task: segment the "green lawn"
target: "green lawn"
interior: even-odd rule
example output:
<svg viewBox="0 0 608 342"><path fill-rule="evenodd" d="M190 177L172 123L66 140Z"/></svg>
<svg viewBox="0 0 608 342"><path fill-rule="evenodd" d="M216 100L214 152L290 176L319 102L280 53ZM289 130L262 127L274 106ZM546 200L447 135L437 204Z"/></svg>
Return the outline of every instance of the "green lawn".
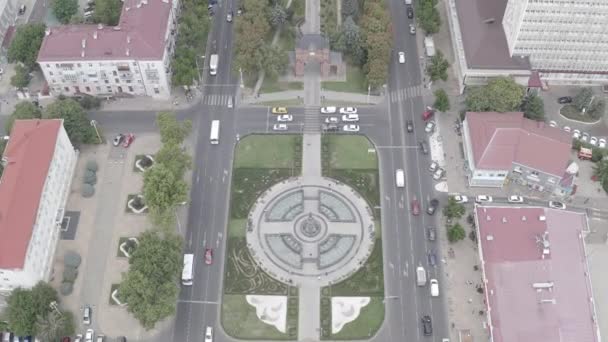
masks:
<svg viewBox="0 0 608 342"><path fill-rule="evenodd" d="M278 92L292 90L303 90L303 82L286 82L280 81L276 79L272 79L268 77L265 77L260 90L260 94Z"/></svg>
<svg viewBox="0 0 608 342"><path fill-rule="evenodd" d="M321 20L320 27L322 32L328 36L332 33L337 31L337 16L336 12L337 12L336 0L325 0L320 2L321 8L320 14Z"/></svg>
<svg viewBox="0 0 608 342"><path fill-rule="evenodd" d="M228 236L229 238L234 237L244 238L246 235L246 229L247 219L231 219L229 220L228 229Z"/></svg>
<svg viewBox="0 0 608 342"><path fill-rule="evenodd" d="M240 140L236 150L234 168L264 168L268 169L275 168L293 168L296 159L301 159L301 147L302 141L301 136L291 135L249 135ZM300 152L296 156L296 149Z"/></svg>
<svg viewBox="0 0 608 342"><path fill-rule="evenodd" d="M341 331L336 334L331 335L331 339L338 340L353 340L368 339L378 331L382 324L384 319L385 313L383 299L383 297L370 297L370 303L362 309L358 318L344 326Z"/></svg>
<svg viewBox="0 0 608 342"><path fill-rule="evenodd" d="M560 114L565 117L569 119L577 121L590 123L591 122L596 122L600 120L601 119L595 118L590 115L586 114L582 114L574 105L564 105L560 110Z"/></svg>
<svg viewBox="0 0 608 342"><path fill-rule="evenodd" d="M253 103L253 105L263 106L274 107L282 107L299 106L303 105L303 98L297 99L299 98L294 98L290 99L272 101L268 101Z"/></svg>
<svg viewBox="0 0 608 342"><path fill-rule="evenodd" d="M326 90L342 92L362 93L367 94L368 91L367 86L366 78L364 74L360 68L351 65L347 65L346 72L346 82L342 82L328 81L322 82L322 88Z"/></svg>
<svg viewBox="0 0 608 342"><path fill-rule="evenodd" d="M243 168L234 169L233 174L230 208L230 217L237 219L246 219L251 208L259 196L267 189L271 186L289 177L299 175L301 168L299 167L296 169L285 169Z"/></svg>
<svg viewBox="0 0 608 342"><path fill-rule="evenodd" d="M330 156L330 168L335 169L377 169L378 165L377 154L374 146L366 137L357 135L323 135L323 143L328 145ZM370 149L375 151L370 153Z"/></svg>

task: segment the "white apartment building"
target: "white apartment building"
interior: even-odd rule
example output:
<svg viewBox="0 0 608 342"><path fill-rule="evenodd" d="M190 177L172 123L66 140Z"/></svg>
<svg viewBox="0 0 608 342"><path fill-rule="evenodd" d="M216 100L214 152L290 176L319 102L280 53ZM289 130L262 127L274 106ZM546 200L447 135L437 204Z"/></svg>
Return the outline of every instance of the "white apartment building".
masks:
<svg viewBox="0 0 608 342"><path fill-rule="evenodd" d="M96 96L148 96L161 99L169 99L171 90L171 61L174 50L178 9L178 0L124 0L119 25L112 27L105 27L101 25L69 25L54 27L47 29L37 60L46 79L51 95L71 95L86 94Z"/></svg>
<svg viewBox="0 0 608 342"><path fill-rule="evenodd" d="M77 159L77 153L69 139L61 119L45 120L17 120L12 129L2 160L4 170L0 179L0 292L6 292L18 287L30 288L40 281L49 279L56 247Z"/></svg>
<svg viewBox="0 0 608 342"><path fill-rule="evenodd" d="M507 4L502 22L510 55L516 56L528 56L533 70L539 70L542 80L553 84L557 83L572 84L608 84L608 1L604 0L509 0Z"/></svg>
<svg viewBox="0 0 608 342"><path fill-rule="evenodd" d="M15 25L16 18L18 10L17 5L17 0L2 0L0 3L0 44L4 45L4 40L8 31L10 27Z"/></svg>

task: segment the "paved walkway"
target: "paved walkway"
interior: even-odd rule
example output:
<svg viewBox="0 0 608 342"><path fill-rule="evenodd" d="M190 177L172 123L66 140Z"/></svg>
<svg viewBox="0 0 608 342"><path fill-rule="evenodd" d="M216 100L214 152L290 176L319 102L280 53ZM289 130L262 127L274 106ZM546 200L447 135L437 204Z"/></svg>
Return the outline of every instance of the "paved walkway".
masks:
<svg viewBox="0 0 608 342"><path fill-rule="evenodd" d="M349 102L357 104L368 104L372 105L380 103L384 100L384 96L378 96L370 95L369 97L365 94L340 92L324 90L319 90L320 97L323 97L325 101ZM303 90L291 90L287 91L260 94L256 96L247 96L241 101L245 104L252 104L278 101L296 99L304 97L305 91Z"/></svg>

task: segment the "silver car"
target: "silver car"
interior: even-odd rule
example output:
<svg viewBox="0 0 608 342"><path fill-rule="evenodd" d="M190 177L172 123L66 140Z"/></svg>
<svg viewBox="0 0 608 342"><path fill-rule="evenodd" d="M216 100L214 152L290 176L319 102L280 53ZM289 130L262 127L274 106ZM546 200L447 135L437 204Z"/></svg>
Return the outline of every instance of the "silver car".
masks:
<svg viewBox="0 0 608 342"><path fill-rule="evenodd" d="M275 131L287 131L288 129L288 128L287 124L274 124L273 129Z"/></svg>

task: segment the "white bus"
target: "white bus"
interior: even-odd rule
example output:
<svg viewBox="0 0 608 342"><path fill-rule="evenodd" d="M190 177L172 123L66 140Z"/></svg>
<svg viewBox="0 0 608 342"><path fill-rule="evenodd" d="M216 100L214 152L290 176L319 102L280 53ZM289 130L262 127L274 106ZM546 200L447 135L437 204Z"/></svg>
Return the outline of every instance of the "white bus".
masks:
<svg viewBox="0 0 608 342"><path fill-rule="evenodd" d="M210 140L211 144L218 144L219 142L220 125L220 121L218 120L213 120L211 123Z"/></svg>
<svg viewBox="0 0 608 342"><path fill-rule="evenodd" d="M192 254L185 254L183 260L182 280L182 284L186 286L191 286L193 283L193 269L194 255Z"/></svg>

